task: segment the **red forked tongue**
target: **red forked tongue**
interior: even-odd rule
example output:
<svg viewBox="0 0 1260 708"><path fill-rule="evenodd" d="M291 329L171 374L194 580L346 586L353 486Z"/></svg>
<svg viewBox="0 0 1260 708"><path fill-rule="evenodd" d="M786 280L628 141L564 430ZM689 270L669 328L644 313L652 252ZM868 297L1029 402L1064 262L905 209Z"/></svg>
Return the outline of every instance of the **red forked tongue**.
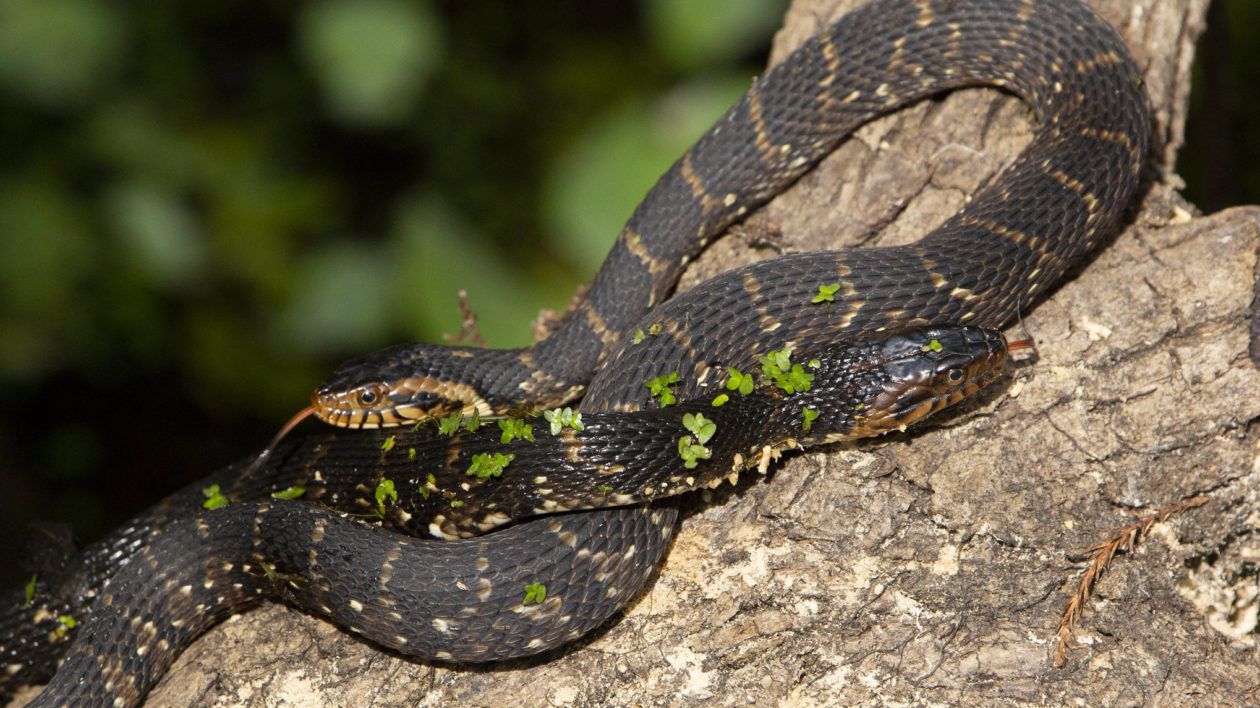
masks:
<svg viewBox="0 0 1260 708"><path fill-rule="evenodd" d="M275 445L304 419L316 412L315 405L304 407L287 422L282 427L260 454L253 464L256 465L267 459Z"/></svg>

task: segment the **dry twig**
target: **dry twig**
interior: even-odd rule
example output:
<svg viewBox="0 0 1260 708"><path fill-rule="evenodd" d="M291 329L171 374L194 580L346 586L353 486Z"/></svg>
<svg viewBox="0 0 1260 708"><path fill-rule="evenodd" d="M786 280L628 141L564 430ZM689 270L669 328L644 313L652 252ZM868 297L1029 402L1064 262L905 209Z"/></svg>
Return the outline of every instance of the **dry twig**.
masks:
<svg viewBox="0 0 1260 708"><path fill-rule="evenodd" d="M456 335L443 334L443 338L448 342L454 344L471 343L479 347L486 347L486 343L478 328L476 315L471 309L468 298L467 291L460 289L458 293L459 302L458 309L463 319L461 329Z"/></svg>
<svg viewBox="0 0 1260 708"><path fill-rule="evenodd" d="M1079 625L1084 605L1098 579L1107 569L1116 553L1121 551L1130 552L1141 538L1145 536L1152 526L1165 520L1168 516L1207 503L1207 497L1200 496L1169 505L1153 512L1134 523L1116 530L1109 539L1088 549L1093 559L1079 581L1076 590L1066 602L1056 628L1057 638L1055 666L1065 665L1075 628Z"/></svg>

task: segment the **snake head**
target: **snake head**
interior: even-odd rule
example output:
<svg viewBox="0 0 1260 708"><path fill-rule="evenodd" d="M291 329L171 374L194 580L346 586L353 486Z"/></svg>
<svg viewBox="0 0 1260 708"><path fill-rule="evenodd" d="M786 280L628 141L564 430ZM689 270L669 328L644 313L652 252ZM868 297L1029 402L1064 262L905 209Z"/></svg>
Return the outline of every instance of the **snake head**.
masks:
<svg viewBox="0 0 1260 708"><path fill-rule="evenodd" d="M872 436L903 429L967 397L992 381L1001 373L1008 354L1008 343L1003 333L983 328L945 325L913 328L879 335L873 344L875 356L883 373L881 389L857 417L855 423L847 438Z"/></svg>
<svg viewBox="0 0 1260 708"><path fill-rule="evenodd" d="M493 410L472 385L457 380L465 368L457 364L469 358L460 354L464 348L414 344L392 347L343 364L312 396L314 415L329 425L348 428L378 428L404 425L456 414L489 416Z"/></svg>

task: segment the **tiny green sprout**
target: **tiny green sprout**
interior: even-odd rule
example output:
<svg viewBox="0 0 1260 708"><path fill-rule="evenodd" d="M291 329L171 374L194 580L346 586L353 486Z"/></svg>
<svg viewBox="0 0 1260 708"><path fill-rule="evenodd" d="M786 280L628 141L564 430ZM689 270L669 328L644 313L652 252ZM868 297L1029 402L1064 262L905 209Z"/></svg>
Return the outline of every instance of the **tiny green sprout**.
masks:
<svg viewBox="0 0 1260 708"><path fill-rule="evenodd" d="M547 592L546 585L539 583L533 583L525 585L525 597L522 604L527 605L533 602L537 604L541 604L545 600Z"/></svg>
<svg viewBox="0 0 1260 708"><path fill-rule="evenodd" d="M926 344L920 347L921 351L926 352L931 351L940 353L943 349L943 345L936 339L932 339Z"/></svg>
<svg viewBox="0 0 1260 708"><path fill-rule="evenodd" d="M381 448L382 452L387 452L391 450L394 446L396 442L395 436L391 435L382 443Z"/></svg>
<svg viewBox="0 0 1260 708"><path fill-rule="evenodd" d="M663 329L663 323L658 322L650 325L647 331L648 335L653 336L659 336Z"/></svg>
<svg viewBox="0 0 1260 708"><path fill-rule="evenodd" d="M763 375L772 381L778 387L790 394L810 389L814 376L808 373L798 364L792 364L790 360L791 351L786 349L779 351L771 351L768 355L758 358L763 367Z"/></svg>
<svg viewBox="0 0 1260 708"><path fill-rule="evenodd" d="M535 442L532 425L530 422L520 419L510 418L497 421L498 425L502 429L501 443L506 444L516 439L524 439L531 442Z"/></svg>
<svg viewBox="0 0 1260 708"><path fill-rule="evenodd" d="M494 454L480 453L472 457L472 463L466 472L467 476L475 476L479 478L499 477L507 465L515 458L515 454L492 453Z"/></svg>
<svg viewBox="0 0 1260 708"><path fill-rule="evenodd" d="M417 450L413 447L408 448L408 461L414 461L417 457Z"/></svg>
<svg viewBox="0 0 1260 708"><path fill-rule="evenodd" d="M550 431L553 436L558 435L563 427L567 426L579 431L584 430L580 412L574 412L569 406L562 409L558 408L544 411L543 416L546 421L550 424Z"/></svg>
<svg viewBox="0 0 1260 708"><path fill-rule="evenodd" d="M68 632L77 626L77 621L72 617L68 615L61 615L57 617L59 625L53 632L58 639L64 638Z"/></svg>
<svg viewBox="0 0 1260 708"><path fill-rule="evenodd" d="M840 283L825 285L819 286L819 291L817 295L812 298L811 303L817 304L818 303L834 301L834 294L840 289Z"/></svg>
<svg viewBox="0 0 1260 708"><path fill-rule="evenodd" d="M676 383L680 380L677 372L671 372L670 374L657 377L645 383L645 385L650 391L651 397L659 397L662 408L674 403L678 400L671 388L672 384Z"/></svg>
<svg viewBox="0 0 1260 708"><path fill-rule="evenodd" d="M436 488L436 481L434 475L431 473L427 475L426 484L419 486L418 490L422 497L426 500L429 498L431 492L430 488Z"/></svg>
<svg viewBox="0 0 1260 708"><path fill-rule="evenodd" d="M639 245L641 241L641 234L635 233L630 240L633 245Z"/></svg>
<svg viewBox="0 0 1260 708"><path fill-rule="evenodd" d="M790 369L791 365L790 357L792 352L789 348L782 350L772 350L766 355L759 358L759 362L762 364L763 374L766 378L772 379L776 376L784 374Z"/></svg>
<svg viewBox="0 0 1260 708"><path fill-rule="evenodd" d="M478 429L481 425L480 412L474 409L472 415L465 423L465 429L472 432Z"/></svg>
<svg viewBox="0 0 1260 708"><path fill-rule="evenodd" d="M819 414L818 412L808 407L802 407L803 415L802 431L808 433L812 426L814 420L818 418Z"/></svg>
<svg viewBox="0 0 1260 708"><path fill-rule="evenodd" d="M383 517L385 512L385 502L386 498L396 502L398 498L393 480L382 478L375 487L373 495L377 505L377 515Z"/></svg>
<svg viewBox="0 0 1260 708"><path fill-rule="evenodd" d="M283 490L272 493L272 497L277 499L288 500L296 499L300 497L305 493L305 489L303 487L295 486L290 486Z"/></svg>
<svg viewBox="0 0 1260 708"><path fill-rule="evenodd" d="M807 365L811 368L816 369L820 367L821 363L819 359L815 358L814 359L810 359Z"/></svg>
<svg viewBox="0 0 1260 708"><path fill-rule="evenodd" d="M464 422L464 418L462 414L456 413L456 414L439 419L438 431L440 435L444 435L449 437L454 436Z"/></svg>
<svg viewBox="0 0 1260 708"><path fill-rule="evenodd" d="M449 503L451 508L459 508L464 506L464 502L459 500L453 500Z"/></svg>
<svg viewBox="0 0 1260 708"><path fill-rule="evenodd" d="M698 461L702 459L710 459L711 453L709 449L698 443L689 435L685 435L679 438L679 455L684 462L684 466L689 469L693 469L698 465Z"/></svg>
<svg viewBox="0 0 1260 708"><path fill-rule="evenodd" d="M597 487L597 492L603 497L607 497L614 491L613 487L605 485L601 485Z"/></svg>
<svg viewBox="0 0 1260 708"><path fill-rule="evenodd" d="M744 374L734 368L726 367L729 377L726 384L727 390L735 390L744 395L748 395L754 390L755 384L752 376Z"/></svg>
<svg viewBox="0 0 1260 708"><path fill-rule="evenodd" d="M646 336L644 332L641 328L635 328L632 339L632 344L637 344L641 343Z"/></svg>
<svg viewBox="0 0 1260 708"><path fill-rule="evenodd" d="M202 505L205 509L212 510L220 508L230 503L228 499L220 492L220 488L217 484L201 489L202 493L206 498Z"/></svg>
<svg viewBox="0 0 1260 708"><path fill-rule="evenodd" d="M712 407L719 407L725 404L729 400L729 396L724 393L715 397L711 403Z"/></svg>
<svg viewBox="0 0 1260 708"><path fill-rule="evenodd" d="M25 585L24 592L24 601L23 608L28 608L31 604L35 594L38 573L32 575L30 581Z"/></svg>
<svg viewBox="0 0 1260 708"><path fill-rule="evenodd" d="M683 416L683 424L685 428L694 434L697 441L701 444L707 443L712 437L716 430L716 424L699 413L694 414L688 413Z"/></svg>

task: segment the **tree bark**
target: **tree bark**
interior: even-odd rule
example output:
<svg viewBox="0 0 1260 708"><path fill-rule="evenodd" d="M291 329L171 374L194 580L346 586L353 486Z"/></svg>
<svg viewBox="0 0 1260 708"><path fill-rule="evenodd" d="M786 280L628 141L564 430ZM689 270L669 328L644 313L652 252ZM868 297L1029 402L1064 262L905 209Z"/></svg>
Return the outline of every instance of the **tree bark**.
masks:
<svg viewBox="0 0 1260 708"><path fill-rule="evenodd" d="M954 704L1093 705L1248 701L1260 684L1255 565L1260 552L1260 372L1249 351L1260 239L1260 207L1239 208L1204 217L1179 197L1171 166L1181 144L1195 38L1201 33L1207 0L1095 0L1095 4L1133 46L1156 112L1157 140L1146 191L1129 225L1029 315L1023 325L1038 348L977 400L918 431L855 446L838 446L791 456L760 478L696 497L658 578L619 621L558 655L488 668L454 671L394 657L296 611L273 605L223 624L189 649L150 697L150 706L408 705L535 706ZM866 125L818 168L698 258L681 288L738 264L789 251L911 242L955 211L1029 140L1032 127L1024 104L995 90L957 91ZM1204 494L1209 502L1154 526L1133 552L1118 556L1089 599L1066 666L1054 664L1055 622L1085 566L1087 549L1147 510ZM775 42L774 60L861 0L797 0Z"/></svg>

